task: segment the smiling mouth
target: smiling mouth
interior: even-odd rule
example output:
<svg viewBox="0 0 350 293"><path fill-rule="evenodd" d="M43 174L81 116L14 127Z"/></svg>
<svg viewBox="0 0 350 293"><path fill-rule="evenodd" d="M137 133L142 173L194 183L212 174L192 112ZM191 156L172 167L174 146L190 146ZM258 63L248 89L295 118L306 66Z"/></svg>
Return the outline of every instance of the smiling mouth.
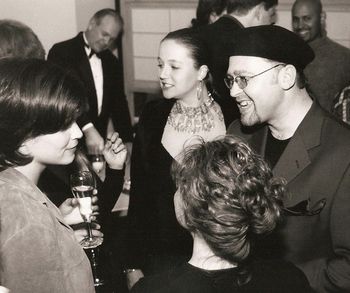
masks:
<svg viewBox="0 0 350 293"><path fill-rule="evenodd" d="M249 107L252 103L253 102L249 100L245 100L237 101L236 99L237 106L238 104L239 109L245 109Z"/></svg>
<svg viewBox="0 0 350 293"><path fill-rule="evenodd" d="M161 87L164 89L168 89L172 87L173 87L173 85L168 83L162 82L161 83Z"/></svg>

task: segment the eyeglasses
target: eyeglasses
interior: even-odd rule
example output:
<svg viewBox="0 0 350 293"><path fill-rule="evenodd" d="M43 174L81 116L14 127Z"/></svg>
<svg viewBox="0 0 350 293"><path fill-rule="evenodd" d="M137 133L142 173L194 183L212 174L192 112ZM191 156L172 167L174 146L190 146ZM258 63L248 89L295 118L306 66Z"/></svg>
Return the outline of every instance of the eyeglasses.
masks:
<svg viewBox="0 0 350 293"><path fill-rule="evenodd" d="M233 86L235 82L236 82L239 88L242 89L246 88L248 84L248 81L253 78L263 74L277 67L286 64L278 64L261 72L252 76L235 76L237 77L228 76L224 78L225 86L226 84L227 88L232 89Z"/></svg>

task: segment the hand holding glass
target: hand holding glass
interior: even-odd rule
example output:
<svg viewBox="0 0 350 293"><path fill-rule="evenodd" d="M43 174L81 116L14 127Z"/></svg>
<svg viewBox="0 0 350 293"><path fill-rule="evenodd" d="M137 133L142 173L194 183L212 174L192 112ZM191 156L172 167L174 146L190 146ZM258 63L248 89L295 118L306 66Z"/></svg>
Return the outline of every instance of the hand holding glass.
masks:
<svg viewBox="0 0 350 293"><path fill-rule="evenodd" d="M74 196L78 199L80 212L84 221L87 225L88 236L80 242L80 243L84 249L97 247L102 244L104 238L93 236L92 234L91 227L92 205L92 199L93 193L95 186L95 181L94 177L92 173L88 171L79 171L72 174L70 178L71 189Z"/></svg>

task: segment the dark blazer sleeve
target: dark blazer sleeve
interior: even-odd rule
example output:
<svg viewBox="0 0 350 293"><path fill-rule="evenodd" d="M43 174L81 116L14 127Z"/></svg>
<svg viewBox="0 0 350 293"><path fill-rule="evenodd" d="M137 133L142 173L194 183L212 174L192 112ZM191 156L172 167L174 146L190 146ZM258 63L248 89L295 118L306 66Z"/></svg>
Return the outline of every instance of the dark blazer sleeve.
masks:
<svg viewBox="0 0 350 293"><path fill-rule="evenodd" d="M59 66L73 76L77 81L81 83L82 89L86 89L85 88L82 81L76 68L74 68L76 60L73 59L77 58L73 44L70 50L68 45L56 44L48 51L47 60ZM78 118L77 122L80 128L81 128L87 124L92 122L91 118L89 117L88 112L89 106L88 101L86 98L85 109L82 115ZM83 94L87 97L86 93Z"/></svg>
<svg viewBox="0 0 350 293"><path fill-rule="evenodd" d="M133 134L130 115L129 109L127 101L124 90L124 84L123 73L121 64L118 59L108 52L108 66L112 66L114 68L110 68L110 72L113 72L113 79L111 83L111 88L109 89L112 94L111 113L111 117L115 128L124 142L131 142L133 138Z"/></svg>
<svg viewBox="0 0 350 293"><path fill-rule="evenodd" d="M304 272L307 276L312 287L318 292L326 293L331 292L350 292L350 235L349 231L350 219L350 198L349 194L350 190L350 164L343 175L338 186L337 191L333 198L333 203L327 203L332 205L330 216L330 234L332 241L334 256L330 258L322 257L308 261L298 265Z"/></svg>
<svg viewBox="0 0 350 293"><path fill-rule="evenodd" d="M144 264L143 261L145 258L146 251L145 246L145 239L147 239L147 231L152 222L148 213L148 211L155 207L150 207L149 194L147 194L147 163L146 138L145 124L147 124L148 117L150 114L146 105L141 116L138 124L135 138L133 142L133 146L131 160L131 168L130 172L131 178L131 183L130 198L128 214L128 233L127 237L128 249L127 261L124 267L131 268L142 268Z"/></svg>

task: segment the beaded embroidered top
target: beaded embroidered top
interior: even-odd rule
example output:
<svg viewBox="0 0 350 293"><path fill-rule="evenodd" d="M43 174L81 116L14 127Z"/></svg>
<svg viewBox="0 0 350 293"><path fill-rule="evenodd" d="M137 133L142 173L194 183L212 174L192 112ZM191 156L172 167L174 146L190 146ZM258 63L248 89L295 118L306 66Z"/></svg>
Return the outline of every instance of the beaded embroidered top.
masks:
<svg viewBox="0 0 350 293"><path fill-rule="evenodd" d="M208 99L204 103L197 107L188 107L183 105L180 101L176 101L168 117L167 123L173 127L177 131L181 132L185 132L194 134L201 131L208 132L212 130L215 126L215 120L214 113L216 113L219 120L223 122L224 118L220 108L214 101L210 93L208 93Z"/></svg>

